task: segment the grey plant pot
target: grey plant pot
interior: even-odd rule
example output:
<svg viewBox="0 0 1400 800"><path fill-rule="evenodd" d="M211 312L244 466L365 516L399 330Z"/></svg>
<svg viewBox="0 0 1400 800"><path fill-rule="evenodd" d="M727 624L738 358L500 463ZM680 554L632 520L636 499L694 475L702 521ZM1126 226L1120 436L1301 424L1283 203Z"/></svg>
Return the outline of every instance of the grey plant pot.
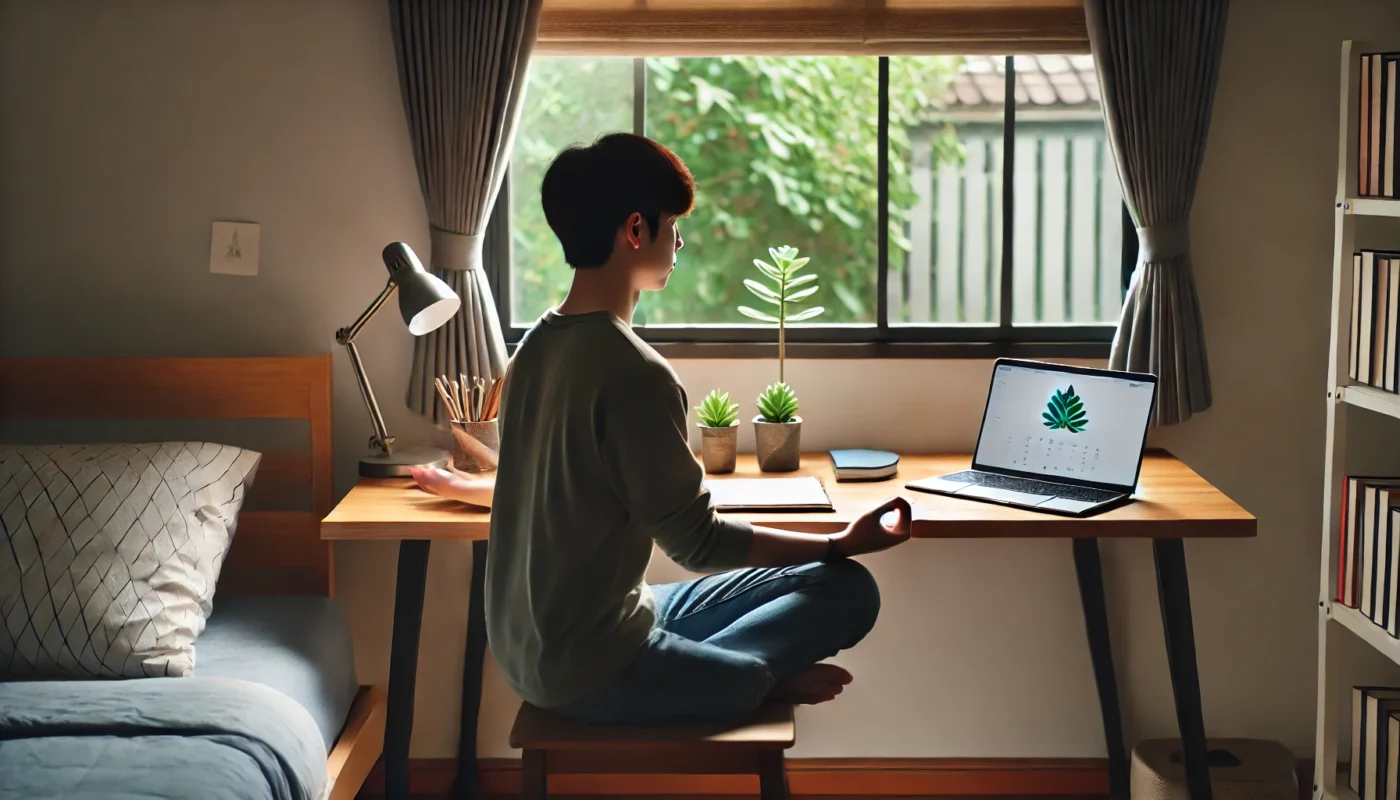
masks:
<svg viewBox="0 0 1400 800"><path fill-rule="evenodd" d="M731 474L736 468L738 424L730 426L718 428L699 425L702 435L702 459L706 473L715 474Z"/></svg>
<svg viewBox="0 0 1400 800"><path fill-rule="evenodd" d="M761 416L754 418L757 460L760 470L767 472L789 472L799 469L801 452L800 439L802 418L798 417L787 423L776 423L764 422Z"/></svg>

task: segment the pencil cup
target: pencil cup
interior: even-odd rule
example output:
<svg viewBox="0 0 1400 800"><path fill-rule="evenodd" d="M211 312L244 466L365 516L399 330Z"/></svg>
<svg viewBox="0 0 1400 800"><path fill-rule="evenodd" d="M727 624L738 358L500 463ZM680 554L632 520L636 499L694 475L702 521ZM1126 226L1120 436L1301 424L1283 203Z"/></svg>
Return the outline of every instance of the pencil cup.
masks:
<svg viewBox="0 0 1400 800"><path fill-rule="evenodd" d="M455 420L450 422L454 443L453 463L456 469L470 473L482 473L496 470L498 464L499 438L496 419L478 422Z"/></svg>

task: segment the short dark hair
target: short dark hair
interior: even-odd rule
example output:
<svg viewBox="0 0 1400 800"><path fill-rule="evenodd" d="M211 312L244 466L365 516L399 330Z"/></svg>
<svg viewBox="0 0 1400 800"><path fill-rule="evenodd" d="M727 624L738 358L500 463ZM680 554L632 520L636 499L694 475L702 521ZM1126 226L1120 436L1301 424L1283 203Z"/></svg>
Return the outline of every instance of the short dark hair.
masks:
<svg viewBox="0 0 1400 800"><path fill-rule="evenodd" d="M647 220L654 240L663 213L682 217L693 208L695 183L689 171L679 157L655 140L628 133L614 133L602 136L590 145L571 147L558 154L546 172L541 185L541 200L546 220L562 245L566 262L575 268L598 268L610 258L616 233L631 213L639 213Z"/></svg>

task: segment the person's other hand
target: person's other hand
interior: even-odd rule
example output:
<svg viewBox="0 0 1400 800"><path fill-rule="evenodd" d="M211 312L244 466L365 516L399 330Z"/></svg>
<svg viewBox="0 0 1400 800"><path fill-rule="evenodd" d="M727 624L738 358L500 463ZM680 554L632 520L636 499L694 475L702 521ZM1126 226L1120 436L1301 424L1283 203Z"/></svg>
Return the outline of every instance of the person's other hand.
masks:
<svg viewBox="0 0 1400 800"><path fill-rule="evenodd" d="M474 476L451 467L446 469L415 467L410 467L410 472L417 486L424 491L446 499L477 505L488 505L494 483L493 477Z"/></svg>
<svg viewBox="0 0 1400 800"><path fill-rule="evenodd" d="M835 536L835 549L840 555L851 556L880 551L907 541L911 534L912 510L908 501L901 497L894 497L862 515L850 524L845 531ZM895 518L888 524L884 518L888 515Z"/></svg>

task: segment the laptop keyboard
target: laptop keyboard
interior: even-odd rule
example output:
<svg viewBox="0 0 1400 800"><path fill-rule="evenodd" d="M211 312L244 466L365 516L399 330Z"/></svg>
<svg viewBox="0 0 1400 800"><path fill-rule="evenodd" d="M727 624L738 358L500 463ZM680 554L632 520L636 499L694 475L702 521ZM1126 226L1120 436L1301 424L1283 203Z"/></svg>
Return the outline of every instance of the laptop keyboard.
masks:
<svg viewBox="0 0 1400 800"><path fill-rule="evenodd" d="M1120 496L1121 492L1110 491L1032 479L1027 479L973 471L966 471L958 473L942 476L943 480L973 484L989 488L1018 492L1034 495L1052 496L1092 503L1104 502Z"/></svg>

